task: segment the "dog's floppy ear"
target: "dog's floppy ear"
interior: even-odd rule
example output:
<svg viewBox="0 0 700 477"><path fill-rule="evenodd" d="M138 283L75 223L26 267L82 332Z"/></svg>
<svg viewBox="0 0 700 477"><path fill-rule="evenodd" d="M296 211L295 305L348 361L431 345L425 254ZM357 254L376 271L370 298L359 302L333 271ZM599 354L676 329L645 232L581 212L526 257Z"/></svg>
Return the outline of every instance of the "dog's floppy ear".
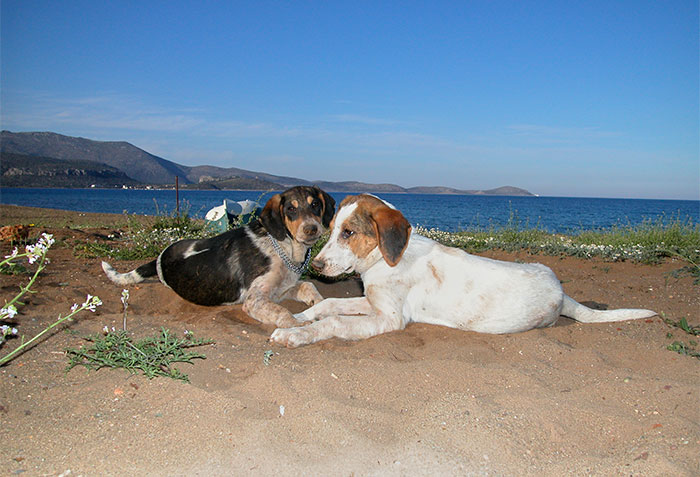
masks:
<svg viewBox="0 0 700 477"><path fill-rule="evenodd" d="M281 241L285 239L287 234L287 230L282 215L282 198L280 194L276 194L268 200L260 215L260 220L268 232L277 240Z"/></svg>
<svg viewBox="0 0 700 477"><path fill-rule="evenodd" d="M400 260L408 244L411 230L410 224L398 210L387 207L381 207L372 212L371 216L374 224L378 242L379 249L388 265L392 267L396 266Z"/></svg>
<svg viewBox="0 0 700 477"><path fill-rule="evenodd" d="M314 187L320 195L324 206L322 217L322 223L326 229L328 228L335 214L335 201L329 194L317 187Z"/></svg>

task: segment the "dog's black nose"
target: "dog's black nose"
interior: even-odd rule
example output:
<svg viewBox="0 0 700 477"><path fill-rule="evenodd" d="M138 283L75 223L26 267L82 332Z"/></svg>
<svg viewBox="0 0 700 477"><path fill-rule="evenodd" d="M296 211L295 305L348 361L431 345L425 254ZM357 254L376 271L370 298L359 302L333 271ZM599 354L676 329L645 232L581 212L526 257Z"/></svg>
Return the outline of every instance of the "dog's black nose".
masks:
<svg viewBox="0 0 700 477"><path fill-rule="evenodd" d="M317 257L311 262L311 266L314 270L319 271L321 271L324 267L325 266L325 262Z"/></svg>
<svg viewBox="0 0 700 477"><path fill-rule="evenodd" d="M308 225L304 225L303 230L304 233L308 236L316 235L318 232L318 227L314 224L306 224Z"/></svg>

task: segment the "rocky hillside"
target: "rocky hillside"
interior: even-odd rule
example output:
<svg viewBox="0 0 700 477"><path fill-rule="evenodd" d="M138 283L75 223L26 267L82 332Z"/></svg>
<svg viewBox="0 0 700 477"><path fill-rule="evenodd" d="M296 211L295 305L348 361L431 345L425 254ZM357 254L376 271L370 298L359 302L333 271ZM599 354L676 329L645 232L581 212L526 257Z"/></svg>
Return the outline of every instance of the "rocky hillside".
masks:
<svg viewBox="0 0 700 477"><path fill-rule="evenodd" d="M79 187L88 188L92 186L106 188L138 185L139 182L129 177L123 172L116 168L105 164L82 160L63 160L1 152L0 157L0 184L4 187L41 187L72 188Z"/></svg>
<svg viewBox="0 0 700 477"><path fill-rule="evenodd" d="M67 136L46 132L13 133L3 130L1 140L1 148L2 152L44 157L65 160L79 160L106 164L122 171L128 171L129 176L140 182L150 184L163 184L174 183L176 174L184 179L187 173L177 164L151 154L126 142L106 142Z"/></svg>
<svg viewBox="0 0 700 477"><path fill-rule="evenodd" d="M188 184L182 187L187 189L208 190L276 190L285 189L282 185L260 179L248 178L234 176L227 178L207 180L201 180L197 183Z"/></svg>
<svg viewBox="0 0 700 477"><path fill-rule="evenodd" d="M80 161L97 164L96 168L106 173L105 165L122 172L126 176L141 184L159 185L174 184L177 176L181 185L193 184L194 188L227 188L256 190L281 189L296 185L317 185L325 190L332 192L415 193L452 194L514 195L524 196L533 195L526 190L509 186L488 190L462 190L445 187L421 187L405 188L395 184L371 184L353 181L338 182L314 181L293 177L281 176L236 168L226 168L206 165L198 166L185 166L151 154L127 142L107 142L67 136L49 132L18 132L2 131L0 142L0 151L5 153L67 161ZM2 186L39 186L48 187L57 186L55 182L47 181L42 182L42 177L47 177L42 170L47 166L33 160L27 160L23 174L14 176L13 182L3 182ZM85 181L79 176L65 175L65 179L59 187L85 187ZM222 179L236 179L227 185ZM64 169L76 168L65 164ZM39 168L30 174L30 169ZM91 168L77 168L86 171ZM71 181L73 177L81 180Z"/></svg>

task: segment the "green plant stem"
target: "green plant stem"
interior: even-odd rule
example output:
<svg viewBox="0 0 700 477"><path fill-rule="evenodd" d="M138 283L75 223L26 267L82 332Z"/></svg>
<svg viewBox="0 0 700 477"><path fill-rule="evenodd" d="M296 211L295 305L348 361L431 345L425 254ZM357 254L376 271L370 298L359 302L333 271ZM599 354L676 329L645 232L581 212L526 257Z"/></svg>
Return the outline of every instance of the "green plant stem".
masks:
<svg viewBox="0 0 700 477"><path fill-rule="evenodd" d="M16 295L13 299L5 303L5 308L18 302L19 299L27 293L34 293L30 289L38 277L42 270L43 271L46 266L45 264L46 256L47 255L43 254L37 268L34 274L26 285L20 287L20 293ZM27 256L26 252L25 254L20 254L12 258L18 258ZM1 266L7 263L12 259L7 259L0 263Z"/></svg>
<svg viewBox="0 0 700 477"><path fill-rule="evenodd" d="M22 341L20 345L12 351L0 359L0 366L2 366L23 352L33 343L57 326L71 319L75 314L87 308L85 306L81 306L66 316L61 318L60 315L57 321L50 325L27 342L24 342L24 335L21 339Z"/></svg>
<svg viewBox="0 0 700 477"><path fill-rule="evenodd" d="M133 349L138 352L145 357L148 358L148 357L145 353L135 346L129 341L126 341L126 344L130 346Z"/></svg>
<svg viewBox="0 0 700 477"><path fill-rule="evenodd" d="M669 249L660 249L660 251L662 251L666 253L670 256L672 256L684 261L688 263L693 267L694 267L699 270L700 270L700 264L697 263L688 256L680 254L680 253L673 251Z"/></svg>

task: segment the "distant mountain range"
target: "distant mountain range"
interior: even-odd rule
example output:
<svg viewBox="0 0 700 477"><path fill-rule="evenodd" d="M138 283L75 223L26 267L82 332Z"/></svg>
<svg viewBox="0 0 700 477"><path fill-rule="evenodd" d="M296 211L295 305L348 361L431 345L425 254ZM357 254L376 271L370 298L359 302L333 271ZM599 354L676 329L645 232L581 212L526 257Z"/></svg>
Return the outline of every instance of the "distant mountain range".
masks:
<svg viewBox="0 0 700 477"><path fill-rule="evenodd" d="M235 168L225 168L213 166L184 166L149 153L127 142L107 142L67 136L49 132L18 132L2 131L0 138L0 184L5 187L107 187L174 186L176 175L183 188L211 189L278 190L297 185L316 185L329 192L374 192L500 195L529 196L534 195L521 188L506 186L488 190L462 190L446 187L416 187L406 188L393 184L372 184L351 181L341 182L315 181Z"/></svg>
<svg viewBox="0 0 700 477"><path fill-rule="evenodd" d="M10 153L2 151L0 155L0 169L1 179L0 184L4 187L30 187L87 188L94 184L98 184L103 187L139 186L141 183L131 178L117 168L101 163L97 163L85 160L63 160L44 157Z"/></svg>

